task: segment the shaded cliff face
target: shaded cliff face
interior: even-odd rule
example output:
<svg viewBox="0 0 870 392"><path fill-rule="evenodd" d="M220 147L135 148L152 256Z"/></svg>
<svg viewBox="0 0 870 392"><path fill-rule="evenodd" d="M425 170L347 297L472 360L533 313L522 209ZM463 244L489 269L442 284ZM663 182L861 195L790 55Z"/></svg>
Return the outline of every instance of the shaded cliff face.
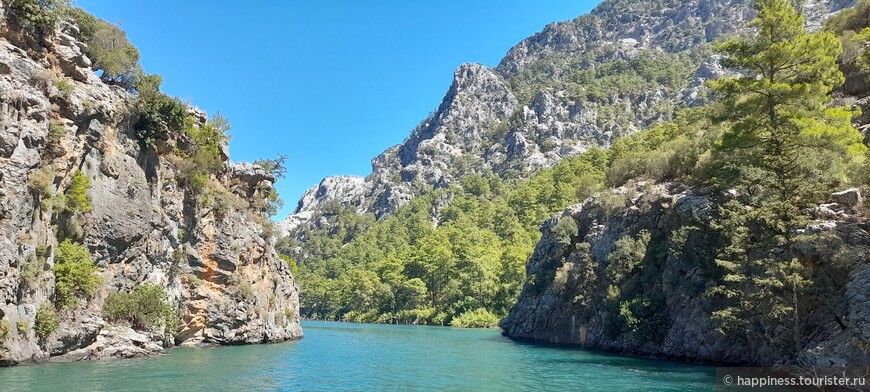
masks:
<svg viewBox="0 0 870 392"><path fill-rule="evenodd" d="M0 364L140 356L174 345L229 344L276 342L302 337L298 316L298 289L287 265L277 257L261 226L267 219L259 202L276 178L255 165L230 163L224 150L224 167L209 185L235 201L230 208L218 209L202 203L202 197L179 185L175 137L159 142L157 148L141 146L133 130L135 96L118 87L106 85L90 69L90 61L83 53L76 26L64 22L56 33L40 42L9 27L0 15L0 207L0 318L13 327L0 338ZM34 327L37 310L44 304L51 304L55 290L55 258L59 240L55 234L60 218L41 207L40 195L29 184L29 177L37 172L50 173L52 193L64 193L77 171L89 179L92 210L81 215L81 241L93 256L101 281L91 299L80 299L78 308L58 310L60 328L45 338L37 337ZM143 281L164 288L180 320L178 328L170 336L136 329L123 322L111 324L103 316L103 307L109 292L128 292ZM36 260L41 264L34 276L25 276L25 265ZM199 124L205 120L205 114L192 107L189 111Z"/></svg>
<svg viewBox="0 0 870 392"><path fill-rule="evenodd" d="M804 366L839 366L869 363L870 355L866 349L870 338L866 331L870 324L869 287L870 224L855 218L850 210L856 198L834 198L837 202L816 208L813 213L820 220L804 230L804 234L815 234L817 239L797 245L801 257L825 268L833 277L834 293L822 306L809 294L800 304L807 340L799 354L793 357L788 349L763 342L750 345L743 336L721 334L709 317L717 308L717 299L704 293L721 277L714 264L716 236L709 223L716 213L715 199L723 197L689 190L677 183L651 186L624 187L595 197L565 210L541 226L543 235L527 265L528 280L517 303L502 323L503 334L513 339L539 341L595 348L630 355L729 364L769 365L790 358ZM567 220L574 221L577 231L569 235L561 228ZM614 284L623 291L614 292Z"/></svg>
<svg viewBox="0 0 870 392"><path fill-rule="evenodd" d="M380 218L391 213L417 196L432 189L445 188L467 174L493 174L506 178L524 177L542 167L549 167L564 158L578 154L593 146L607 146L616 138L633 133L657 121L670 119L677 108L702 104L705 98L701 88L706 80L722 75L722 70L709 50L709 43L722 35L739 32L755 14L750 0L639 0L605 0L589 14L571 21L555 23L513 47L495 70L476 64L463 64L455 71L453 82L438 108L415 129L407 139L372 160L372 173L364 181L331 179L306 192L299 208L281 225L288 230L318 219L316 206L333 201ZM823 19L833 12L854 4L856 0L819 0L808 2L806 9L810 26L820 26Z"/></svg>

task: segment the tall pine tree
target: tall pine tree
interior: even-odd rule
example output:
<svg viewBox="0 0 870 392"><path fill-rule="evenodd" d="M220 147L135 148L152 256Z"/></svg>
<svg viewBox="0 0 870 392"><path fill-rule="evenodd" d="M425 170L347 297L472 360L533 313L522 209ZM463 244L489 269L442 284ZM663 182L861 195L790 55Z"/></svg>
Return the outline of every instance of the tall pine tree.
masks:
<svg viewBox="0 0 870 392"><path fill-rule="evenodd" d="M862 157L865 150L860 133L851 124L853 113L848 107L832 106L831 90L845 81L836 61L842 50L839 39L831 32L808 33L805 28L805 19L790 0L756 0L757 16L750 24L756 33L750 37L734 38L716 46L723 59L723 64L741 76L717 79L710 84L717 96L718 119L730 125L713 151L720 168L715 179L719 185L737 190L738 198L723 205L717 228L726 240L717 262L724 272L721 284L710 291L729 298L728 305L712 314L724 330L741 330L747 332L747 338L759 344L771 343L793 348L795 355L801 348L800 299L803 289L813 283L809 280L811 264L798 258L792 249L796 230L808 222L801 210L820 201L835 187L846 181L847 167Z"/></svg>

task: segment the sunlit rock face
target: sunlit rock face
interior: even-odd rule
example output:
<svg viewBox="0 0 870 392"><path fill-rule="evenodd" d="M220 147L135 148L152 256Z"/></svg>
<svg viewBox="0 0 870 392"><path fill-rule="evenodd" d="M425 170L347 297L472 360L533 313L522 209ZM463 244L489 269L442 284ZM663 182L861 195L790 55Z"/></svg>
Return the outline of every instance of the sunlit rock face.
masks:
<svg viewBox="0 0 870 392"><path fill-rule="evenodd" d="M83 54L77 26L64 22L45 42L38 42L5 24L5 5L0 3L0 150L0 321L12 326L0 340L0 364L138 356L161 352L172 345L236 344L286 341L302 337L298 316L298 289L287 265L278 258L262 227L267 218L257 201L276 179L257 165L231 163L223 150L224 167L212 185L243 201L224 212L202 206L196 196L179 185L173 151L178 142L171 136L153 148L143 148L133 134L135 96L120 88L103 83L90 69L91 61ZM37 194L28 185L28 177L38 171L51 171L53 193L66 189L77 171L89 178L93 210L84 215L81 238L98 267L101 282L94 296L74 309L59 311L60 328L45 339L37 337L33 328L38 307L51 301L55 290L54 268L58 217L42 208ZM109 292L129 291L144 281L164 288L180 319L178 329L168 336L135 329L123 322L112 324L103 317L103 307ZM23 277L24 264L36 260L43 264L34 276ZM198 123L205 122L205 113L193 108L189 109ZM62 92L55 82L60 77L73 87Z"/></svg>
<svg viewBox="0 0 870 392"><path fill-rule="evenodd" d="M455 70L453 81L439 106L413 130L401 144L391 147L372 160L372 173L364 179L330 178L306 192L295 211L281 223L284 230L297 240L302 228L323 222L320 207L333 202L380 218L388 215L423 192L447 187L467 174L493 174L507 178L522 178L541 168L550 167L564 158L579 154L593 146L607 146L618 137L634 133L655 122L672 118L677 109L706 103L703 87L706 81L724 74L708 44L721 36L739 32L756 15L751 0L700 0L678 1L654 0L625 1L605 0L590 13L569 21L553 23L514 46L494 69L478 64L462 64ZM644 82L629 88L592 83L602 75L578 76L582 73L615 65L638 64L643 61L668 64L680 75L675 82L649 80L648 74L637 75ZM809 28L816 28L835 11L854 5L855 0L814 0L805 5Z"/></svg>

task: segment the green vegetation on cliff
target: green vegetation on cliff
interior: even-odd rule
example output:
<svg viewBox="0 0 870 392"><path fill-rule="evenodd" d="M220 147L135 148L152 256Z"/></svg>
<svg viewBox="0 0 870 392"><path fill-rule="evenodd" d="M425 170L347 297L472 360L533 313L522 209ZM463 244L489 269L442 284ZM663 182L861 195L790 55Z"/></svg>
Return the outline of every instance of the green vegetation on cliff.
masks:
<svg viewBox="0 0 870 392"><path fill-rule="evenodd" d="M364 322L450 324L460 326L489 326L505 315L525 282L533 286L557 280L568 286L568 270L552 276L525 275L525 263L540 237L539 225L566 207L604 189L642 180L657 182L678 180L699 186L736 190L738 198L724 206L714 228L685 228L684 237L704 229L707 234L724 237L716 264L708 267L720 284L708 294L725 296L715 317L726 330L730 320L745 319L751 310L739 304L768 304L778 326L784 322L781 316L798 314L788 302L795 290L811 286L809 271L796 272L796 260L785 252L772 259L758 254L732 255L737 246L771 249L795 241L789 234L807 221L801 209L820 202L833 190L867 181L860 175L866 149L860 135L850 122L854 112L831 104L831 90L844 82L837 61L841 51L840 41L831 32L807 33L802 18L786 0L759 1L760 13L753 25L763 31L760 36L724 41L715 47L725 58L723 64L745 73L743 78L721 78L710 85L716 101L707 107L683 110L671 121L657 124L642 132L616 140L606 151L594 148L523 180L507 180L494 176L468 175L449 189L428 192L381 221L336 204L325 206L325 221L302 230L300 243L280 242L279 248L299 262L302 316ZM612 253L610 267L602 272L611 283L609 312L620 316L612 326L614 333L630 332L657 339L668 322L658 311L662 305L646 272L640 266L665 260L647 255L647 248L662 242L648 234L632 238ZM651 83L673 89L685 85L694 57L658 59L661 54L644 54L631 61L618 61L575 76L590 100L609 91L630 93L636 84ZM567 247L579 233L571 219L557 222L553 230ZM599 195L605 216L624 208L631 191L623 196ZM749 299L762 285L772 300ZM738 229L744 225L773 235L751 235ZM575 301L587 301L586 292L570 291ZM587 263L580 266L592 275L597 272Z"/></svg>
<svg viewBox="0 0 870 392"><path fill-rule="evenodd" d="M49 304L42 304L38 309L35 318L34 330L37 336L44 339L57 330L59 326L58 316L54 308Z"/></svg>
<svg viewBox="0 0 870 392"><path fill-rule="evenodd" d="M174 309L170 303L166 291L160 286L147 283L143 283L136 286L132 292L128 293L118 292L110 293L106 300L103 310L104 315L110 320L124 320L129 322L135 327L141 329L163 327L167 331L174 331L177 324L177 317Z"/></svg>
<svg viewBox="0 0 870 392"><path fill-rule="evenodd" d="M836 62L842 51L840 41L833 32L807 33L804 28L805 19L786 0L758 0L759 15L749 26L759 29L757 35L748 39L733 39L717 45L717 50L728 58L725 64L740 71L741 77L721 78L711 83L719 102L718 118L729 123L722 137L713 150L713 160L717 170L714 180L717 186L736 190L739 196L721 206L722 215L716 224L726 244L720 251L717 263L723 271L723 277L711 293L721 296L724 306L712 315L729 332L740 330L762 341L790 342L799 351L802 338L799 299L819 273L816 266L796 253L795 244L801 240L798 230L810 222L802 210L823 201L833 190L848 185L850 167L861 164L866 150L862 135L851 125L853 113L849 107L832 105L831 91L843 83L844 77ZM775 330L782 326L790 326L792 334L761 332ZM749 322L757 322L762 328L744 329Z"/></svg>
<svg viewBox="0 0 870 392"><path fill-rule="evenodd" d="M130 43L125 33L120 27L98 18L79 8L72 6L70 0L11 0L9 4L11 20L23 29L31 31L42 37L53 33L58 22L64 19L74 20L79 29L79 37L86 46L83 50L93 62L93 69L99 72L102 80L107 83L116 84L129 89L144 75L139 63L140 55L138 49Z"/></svg>
<svg viewBox="0 0 870 392"><path fill-rule="evenodd" d="M71 182L71 183L64 194L65 198L65 206L67 211L72 213L79 212L86 213L92 211L91 201L92 202L91 196L88 194L91 184L91 180L79 171L75 173Z"/></svg>
<svg viewBox="0 0 870 392"><path fill-rule="evenodd" d="M300 259L301 309L305 317L375 322L449 324L455 317L482 308L499 317L505 316L526 280L525 263L540 238L539 225L554 214L610 185L616 187L636 177L661 181L690 176L702 155L716 139L716 133L707 128L706 109L685 111L673 122L655 126L647 131L619 140L608 150L592 149L578 156L564 160L553 168L542 170L530 179L521 181L476 175L464 177L457 186L421 196L382 221L334 205L326 206L329 226L313 228L302 234L303 243L279 243L279 249ZM609 201L613 209L624 208L624 200L615 199ZM576 234L576 226L565 229L565 240Z"/></svg>
<svg viewBox="0 0 870 392"><path fill-rule="evenodd" d="M58 15L60 10L67 6L69 0L11 0L9 3L11 20L22 28L36 33L40 35L44 35L52 31L59 18Z"/></svg>
<svg viewBox="0 0 870 392"><path fill-rule="evenodd" d="M509 183L497 178L470 175L448 191L438 191L418 198L389 217L378 222L371 216L363 215L332 205L327 215L335 223L329 227L312 229L302 244L278 244L288 253L298 246L303 247L295 255L301 260L302 314L307 317L385 322L446 324L461 314L482 308L503 317L518 294L524 280L524 263L539 237L538 224L576 199L578 192L589 193L603 186L604 173L597 168L606 166L607 157L602 150L594 150L575 159L567 160L556 167L542 172L532 180L521 183Z"/></svg>
<svg viewBox="0 0 870 392"><path fill-rule="evenodd" d="M88 249L81 245L65 240L58 245L55 255L54 271L55 275L55 303L60 307L73 307L77 305L79 297L88 297L93 295L101 278L96 274L98 270Z"/></svg>

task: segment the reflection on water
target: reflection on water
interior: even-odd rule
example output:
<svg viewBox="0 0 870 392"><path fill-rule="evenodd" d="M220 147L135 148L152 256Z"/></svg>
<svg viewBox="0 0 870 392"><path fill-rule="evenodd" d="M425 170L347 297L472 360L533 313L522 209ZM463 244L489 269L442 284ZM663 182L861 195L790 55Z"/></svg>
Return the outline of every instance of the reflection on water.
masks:
<svg viewBox="0 0 870 392"><path fill-rule="evenodd" d="M569 390L590 391L714 391L714 368L676 363L641 360L567 348L516 343L500 336L498 330L465 330L438 327L350 324L311 321L303 323L305 338L300 341L279 344L196 349L172 349L169 355L138 359L0 368L0 391L81 390L85 391L196 390L457 390L491 391L506 390L559 391Z"/></svg>

